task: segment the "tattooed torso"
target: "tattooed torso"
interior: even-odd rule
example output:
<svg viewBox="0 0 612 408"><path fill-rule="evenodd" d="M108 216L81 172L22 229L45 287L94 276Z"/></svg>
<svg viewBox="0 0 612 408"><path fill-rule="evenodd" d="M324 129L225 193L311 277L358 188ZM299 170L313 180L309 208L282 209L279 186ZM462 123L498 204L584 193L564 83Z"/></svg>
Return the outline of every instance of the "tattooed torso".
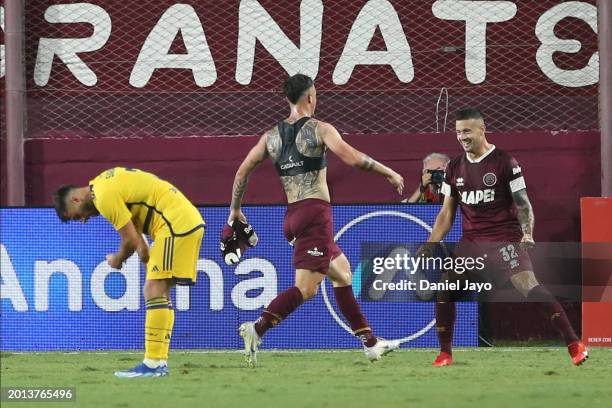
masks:
<svg viewBox="0 0 612 408"><path fill-rule="evenodd" d="M309 198L318 198L329 202L330 198L326 178L327 167L322 169L308 172L292 176L281 176L281 181L289 203L291 203ZM325 152L325 146L317 132L317 127L318 121L314 119L310 119L301 128L296 138L296 147L301 154L308 157L321 157ZM276 126L267 133L267 150L272 160L276 163L281 155L282 149L282 139Z"/></svg>

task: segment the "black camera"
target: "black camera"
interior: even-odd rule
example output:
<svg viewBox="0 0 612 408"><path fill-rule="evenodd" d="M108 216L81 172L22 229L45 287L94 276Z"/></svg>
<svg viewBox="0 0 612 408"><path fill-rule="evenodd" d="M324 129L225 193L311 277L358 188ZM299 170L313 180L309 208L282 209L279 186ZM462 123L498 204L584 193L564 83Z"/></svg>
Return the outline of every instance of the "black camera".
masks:
<svg viewBox="0 0 612 408"><path fill-rule="evenodd" d="M431 174L431 184L442 184L442 183L444 179L444 175L445 171L444 170L440 170L436 169L438 170L427 170L428 173Z"/></svg>

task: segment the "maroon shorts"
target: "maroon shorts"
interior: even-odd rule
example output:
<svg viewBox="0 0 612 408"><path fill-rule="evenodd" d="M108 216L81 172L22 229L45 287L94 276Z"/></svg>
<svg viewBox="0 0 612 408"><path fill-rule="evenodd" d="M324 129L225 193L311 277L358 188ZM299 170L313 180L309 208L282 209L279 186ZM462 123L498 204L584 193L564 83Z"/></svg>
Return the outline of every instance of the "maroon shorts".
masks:
<svg viewBox="0 0 612 408"><path fill-rule="evenodd" d="M480 270L475 268L469 271L467 275L471 275L478 280L484 280L501 284L505 283L511 277L516 274L525 271L533 271L533 267L528 252L524 249L516 242L474 242L462 240L456 245L454 253L455 257L469 257L476 258L481 257L484 268Z"/></svg>
<svg viewBox="0 0 612 408"><path fill-rule="evenodd" d="M327 274L331 260L343 253L334 241L333 236L333 225L331 207L330 203L319 199L306 199L288 205L284 220L284 234L286 238L293 247L293 264L296 269L306 269Z"/></svg>

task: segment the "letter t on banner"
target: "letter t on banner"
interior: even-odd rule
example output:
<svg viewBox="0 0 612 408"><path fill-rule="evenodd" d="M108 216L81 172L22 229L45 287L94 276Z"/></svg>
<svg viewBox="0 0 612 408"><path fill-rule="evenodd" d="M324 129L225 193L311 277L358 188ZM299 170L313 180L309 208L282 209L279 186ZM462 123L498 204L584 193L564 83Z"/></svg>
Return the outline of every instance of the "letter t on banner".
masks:
<svg viewBox="0 0 612 408"><path fill-rule="evenodd" d="M432 6L432 11L435 17L445 20L465 21L465 70L468 81L473 84L479 84L485 81L486 75L486 31L488 23L492 23L508 21L516 15L517 7L512 1L478 1L456 0L438 0Z"/></svg>

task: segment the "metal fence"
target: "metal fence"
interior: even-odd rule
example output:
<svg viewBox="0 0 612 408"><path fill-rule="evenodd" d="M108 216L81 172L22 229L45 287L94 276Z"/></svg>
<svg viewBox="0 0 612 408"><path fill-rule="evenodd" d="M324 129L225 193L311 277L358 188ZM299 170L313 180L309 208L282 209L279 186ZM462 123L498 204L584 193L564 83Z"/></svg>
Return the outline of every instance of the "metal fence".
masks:
<svg viewBox="0 0 612 408"><path fill-rule="evenodd" d="M598 80L597 11L594 0L562 2L557 0L475 1L444 0L294 1L262 0L223 1L117 0L86 2L45 0L25 3L27 138L167 137L259 134L285 114L287 107L280 91L283 78L300 71L315 77L319 100L317 117L334 123L343 133L401 133L453 131L452 112L468 105L482 108L490 131L542 129L553 130L597 130L597 84Z"/></svg>

